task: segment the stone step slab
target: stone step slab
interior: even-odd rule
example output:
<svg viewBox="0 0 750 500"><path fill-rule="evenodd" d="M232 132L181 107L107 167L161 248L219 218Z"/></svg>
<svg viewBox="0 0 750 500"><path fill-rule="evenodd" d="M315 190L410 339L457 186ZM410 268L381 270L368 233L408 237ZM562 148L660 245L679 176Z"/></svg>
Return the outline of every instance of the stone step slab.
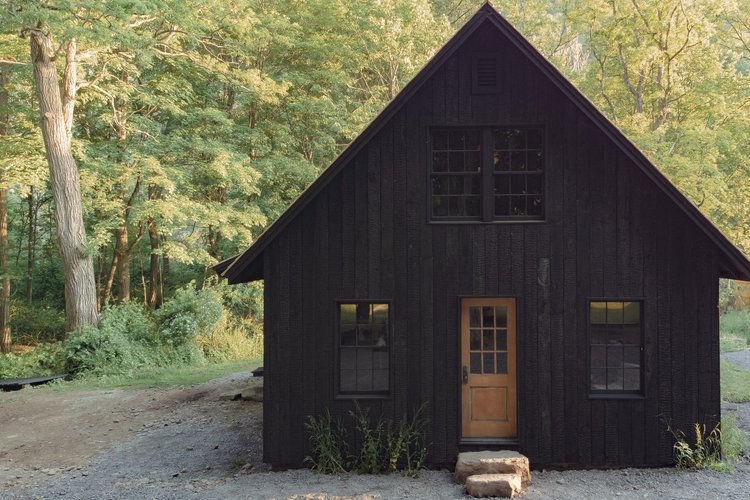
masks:
<svg viewBox="0 0 750 500"><path fill-rule="evenodd" d="M469 476L487 474L517 474L520 478L522 487L524 487L531 483L529 464L527 457L515 451L507 450L501 450L499 451L490 451L464 452L459 454L455 470L455 479L458 484L464 484Z"/></svg>
<svg viewBox="0 0 750 500"><path fill-rule="evenodd" d="M520 475L516 474L478 474L469 476L465 482L467 494L476 497L498 497L511 498L521 493L522 489L522 480Z"/></svg>

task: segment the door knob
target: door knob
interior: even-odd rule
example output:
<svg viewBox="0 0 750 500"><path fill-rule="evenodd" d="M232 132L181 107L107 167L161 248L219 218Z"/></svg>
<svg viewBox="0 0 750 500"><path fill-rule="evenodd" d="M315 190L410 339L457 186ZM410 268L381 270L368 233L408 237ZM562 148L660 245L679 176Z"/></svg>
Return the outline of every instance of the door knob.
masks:
<svg viewBox="0 0 750 500"><path fill-rule="evenodd" d="M463 365L462 370L462 380L463 384L468 384L469 373L468 368L466 365Z"/></svg>

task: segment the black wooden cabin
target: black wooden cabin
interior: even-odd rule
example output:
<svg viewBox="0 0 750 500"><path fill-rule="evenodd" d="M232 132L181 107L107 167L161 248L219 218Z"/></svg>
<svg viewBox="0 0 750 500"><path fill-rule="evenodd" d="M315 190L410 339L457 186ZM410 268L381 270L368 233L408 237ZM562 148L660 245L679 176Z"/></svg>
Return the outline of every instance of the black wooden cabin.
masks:
<svg viewBox="0 0 750 500"><path fill-rule="evenodd" d="M712 427L720 419L718 312L718 278L750 279L750 262L660 173L638 149L489 5L484 5L362 133L246 252L215 267L231 283L265 280L265 330L264 460L276 466L300 466L309 448L303 425L306 415L346 415L355 398L373 414L396 420L422 402L428 402L430 462L438 464L452 463L460 449L514 448L527 455L533 465L573 464L581 466L655 465L672 463L672 441L663 421L685 430L697 421Z"/></svg>

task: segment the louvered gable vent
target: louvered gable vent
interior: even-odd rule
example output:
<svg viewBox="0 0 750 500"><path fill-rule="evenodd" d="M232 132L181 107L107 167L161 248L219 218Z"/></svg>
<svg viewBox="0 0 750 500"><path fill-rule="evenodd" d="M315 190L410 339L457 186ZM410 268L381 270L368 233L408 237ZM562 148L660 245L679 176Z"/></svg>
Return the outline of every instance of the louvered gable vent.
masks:
<svg viewBox="0 0 750 500"><path fill-rule="evenodd" d="M494 54L483 54L477 55L473 58L473 93L493 93L498 91L498 57Z"/></svg>

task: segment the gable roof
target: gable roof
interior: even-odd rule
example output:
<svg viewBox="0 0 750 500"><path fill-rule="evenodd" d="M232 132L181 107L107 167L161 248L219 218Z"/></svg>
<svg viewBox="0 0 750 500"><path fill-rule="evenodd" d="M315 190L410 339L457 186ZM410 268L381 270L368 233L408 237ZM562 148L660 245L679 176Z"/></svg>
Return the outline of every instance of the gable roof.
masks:
<svg viewBox="0 0 750 500"><path fill-rule="evenodd" d="M708 237L717 247L724 258L720 271L723 277L737 279L750 280L750 262L745 255L688 200L613 123L606 118L600 111L508 22L489 3L485 3L469 21L442 47L425 66L363 131L292 204L272 225L267 228L247 250L214 266L214 270L234 284L263 278L262 263L259 258L266 247L368 143L404 105L484 22L490 22L538 69L633 162L643 171L645 175L687 215Z"/></svg>

